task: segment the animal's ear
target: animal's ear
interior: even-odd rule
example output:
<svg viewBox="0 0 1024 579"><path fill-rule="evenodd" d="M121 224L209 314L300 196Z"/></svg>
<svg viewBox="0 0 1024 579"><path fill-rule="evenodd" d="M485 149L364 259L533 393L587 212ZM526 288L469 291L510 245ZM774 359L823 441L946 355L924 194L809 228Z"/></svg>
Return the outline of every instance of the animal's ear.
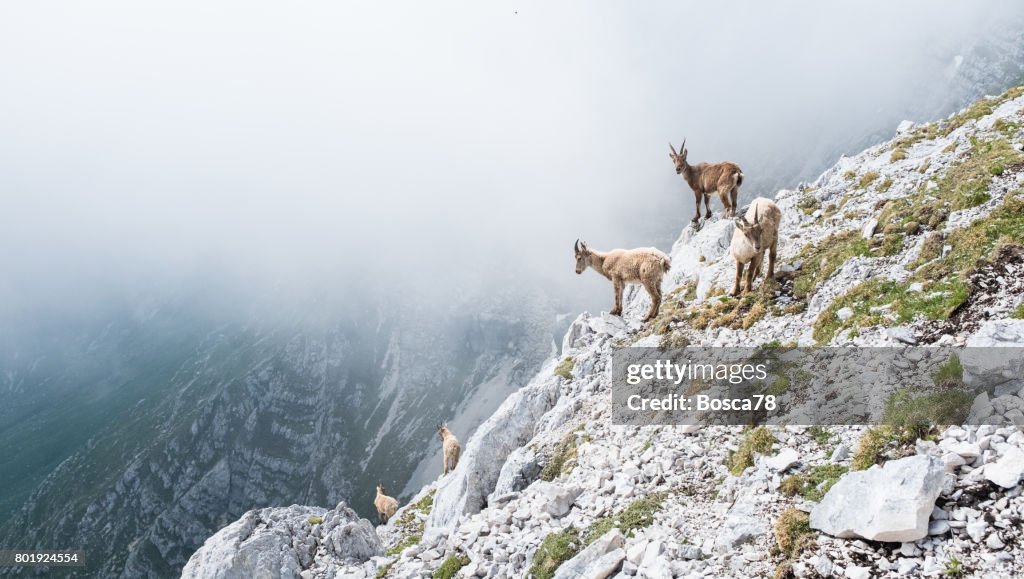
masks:
<svg viewBox="0 0 1024 579"><path fill-rule="evenodd" d="M581 253L586 254L590 251L585 241L581 241L580 244L580 249Z"/></svg>

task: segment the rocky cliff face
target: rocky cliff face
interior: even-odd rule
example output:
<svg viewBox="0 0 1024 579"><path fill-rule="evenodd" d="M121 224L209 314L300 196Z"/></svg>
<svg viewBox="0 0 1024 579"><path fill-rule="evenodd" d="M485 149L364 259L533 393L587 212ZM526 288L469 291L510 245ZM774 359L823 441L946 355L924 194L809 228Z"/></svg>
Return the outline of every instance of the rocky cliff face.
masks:
<svg viewBox="0 0 1024 579"><path fill-rule="evenodd" d="M660 317L647 326L638 323L648 300L641 290L630 293L624 317L580 315L564 337L562 357L551 361L470 437L456 471L424 487L388 524L377 528L387 553L347 567L329 567L315 561L301 572L308 577L585 577L795 576L806 577L934 576L1018 576L1024 573L1021 521L1024 516L1024 436L1017 425L1024 424L1024 392L1007 391L994 400L976 400L972 412L984 414L992 424L911 433L896 427L631 427L610 423L610 362L613 349L620 346L814 344L866 346L952 344L983 346L1024 346L1024 258L1024 91L1017 89L929 125L902 124L894 139L839 162L813 183L775 195L783 214L778 281L740 300L725 297L734 268L726 250L734 225L721 219L684 232L672 250L673 264ZM193 557L192 576L202 576L202 559L223 546L216 535Z"/></svg>
<svg viewBox="0 0 1024 579"><path fill-rule="evenodd" d="M523 385L551 353L556 314L541 296L512 293L456 297L442 308L415 307L399 312L369 310L342 321L287 324L263 321L216 323L190 318L166 304L145 315L128 316L68 343L60 364L51 362L55 348L48 340L40 361L9 365L14 405L4 412L27 412L19 427L0 428L4 448L18 449L3 477L4 488L14 488L36 472L20 467L33 457L65 452L61 445L89 439L56 464L40 465L47 472L0 529L0 543L8 546L79 545L90 552L91 567L82 574L107 577L174 576L208 536L252 508L296 503L335 504L344 499L365 517L373 512L374 485L380 480L397 492L435 445L434 424L445 419L467 431L483 420L508 393ZM482 389L498 400L476 397ZM96 372L80 372L85 364ZM460 299L472 301L472 311Z"/></svg>

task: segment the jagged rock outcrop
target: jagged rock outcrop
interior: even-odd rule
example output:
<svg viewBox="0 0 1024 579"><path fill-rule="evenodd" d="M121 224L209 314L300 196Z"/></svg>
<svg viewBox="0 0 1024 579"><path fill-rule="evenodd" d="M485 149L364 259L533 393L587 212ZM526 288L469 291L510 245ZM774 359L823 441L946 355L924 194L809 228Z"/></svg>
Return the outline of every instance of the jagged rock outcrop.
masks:
<svg viewBox="0 0 1024 579"><path fill-rule="evenodd" d="M529 441L535 434L535 428L539 420L556 402L559 394L558 377L551 375L551 365L546 367L547 374L542 370L538 378L509 397L490 418L483 423L470 438L455 470L447 476L438 484L432 513L427 522L427 526L452 528L463 515L478 513L486 503L486 497L493 491L505 460L511 452Z"/></svg>
<svg viewBox="0 0 1024 579"><path fill-rule="evenodd" d="M311 575L310 569L315 566L321 569L358 566L383 553L382 545L371 523L341 503L334 510L296 505L283 508L268 508L248 512L243 517L212 536L192 556L182 572L183 579L287 579Z"/></svg>

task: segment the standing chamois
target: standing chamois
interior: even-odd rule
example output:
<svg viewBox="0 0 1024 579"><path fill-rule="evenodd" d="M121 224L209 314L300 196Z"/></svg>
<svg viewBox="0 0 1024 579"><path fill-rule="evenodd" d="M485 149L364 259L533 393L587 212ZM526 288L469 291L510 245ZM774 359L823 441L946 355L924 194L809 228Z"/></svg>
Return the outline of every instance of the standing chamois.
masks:
<svg viewBox="0 0 1024 579"><path fill-rule="evenodd" d="M452 432L447 428L446 424L440 424L437 428L437 432L442 441L443 457L443 475L446 475L455 469L459 460L461 449L460 443Z"/></svg>
<svg viewBox="0 0 1024 579"><path fill-rule="evenodd" d="M779 226L781 222L781 212L775 203L768 199L759 197L753 200L744 216L740 216L735 220L736 226L729 250L736 263L736 275L731 295L736 296L740 294L745 263L747 265L745 291L752 291L755 278L759 275L765 251L768 251L768 268L766 280L773 278L775 265Z"/></svg>
<svg viewBox="0 0 1024 579"><path fill-rule="evenodd" d="M378 512L378 520L380 524L386 524L390 518L394 515L398 508L398 503L396 499L386 495L386 488L379 482L376 488L377 492L374 504Z"/></svg>
<svg viewBox="0 0 1024 579"><path fill-rule="evenodd" d="M678 154L670 142L670 158L674 163L677 174L681 175L695 194L695 215L690 222L697 223L700 218L700 207L702 198L706 209L705 219L711 219L710 196L717 193L724 206L723 216L728 218L735 215L739 188L743 180L743 172L737 164L730 162L722 162L713 164L703 163L692 165L687 163L686 139L685 138Z"/></svg>
<svg viewBox="0 0 1024 579"><path fill-rule="evenodd" d="M576 261L576 273L581 275L588 266L613 282L615 304L609 314L614 315L622 315L622 296L625 283L642 284L648 292L652 302L651 307L643 322L651 321L658 313L662 299L661 282L664 274L669 271L671 263L669 256L654 248L643 248L627 250L619 249L603 252L590 249L586 244L577 239L574 249Z"/></svg>

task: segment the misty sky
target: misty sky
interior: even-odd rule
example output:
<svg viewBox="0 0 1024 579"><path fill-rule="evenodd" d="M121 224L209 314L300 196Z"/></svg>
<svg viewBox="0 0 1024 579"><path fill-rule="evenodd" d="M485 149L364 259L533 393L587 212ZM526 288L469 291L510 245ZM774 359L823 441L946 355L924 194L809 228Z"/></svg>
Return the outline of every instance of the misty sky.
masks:
<svg viewBox="0 0 1024 579"><path fill-rule="evenodd" d="M958 51L1024 11L1018 2L464 2L167 2L4 2L0 15L0 302L10 305L44 296L80 295L141 280L157 283L221 273L249 287L267 283L387 284L406 279L438 284L462 272L528 265L542 283L551 281L609 301L604 279L572 274L571 244L579 235L597 247L665 244L665 221L678 231L690 220L692 198L667 158L667 142L689 138L691 161L739 161L755 189L758 175L786 162L790 175L802 171L800 152L896 125L898 114L947 83ZM773 192L743 189L744 198Z"/></svg>

